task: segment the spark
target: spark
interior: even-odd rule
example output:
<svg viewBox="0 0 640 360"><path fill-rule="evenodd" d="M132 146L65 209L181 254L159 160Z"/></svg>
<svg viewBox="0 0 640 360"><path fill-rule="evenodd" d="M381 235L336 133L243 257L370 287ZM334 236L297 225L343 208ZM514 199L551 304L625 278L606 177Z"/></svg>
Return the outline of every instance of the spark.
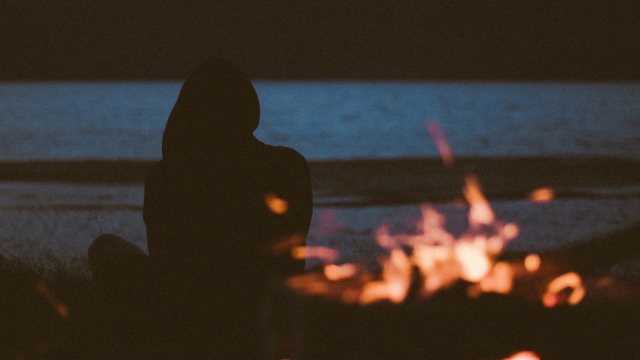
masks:
<svg viewBox="0 0 640 360"><path fill-rule="evenodd" d="M542 187L544 188L540 188L536 189L529 194L528 198L532 201L538 203L544 203L552 201L555 197L555 193L553 189L548 187Z"/></svg>
<svg viewBox="0 0 640 360"><path fill-rule="evenodd" d="M433 139L436 145L438 151L442 159L444 164L448 167L452 167L454 163L454 158L453 153L449 144L446 138L443 134L439 125L437 121L428 121L426 126L429 133Z"/></svg>
<svg viewBox="0 0 640 360"><path fill-rule="evenodd" d="M265 203L271 212L278 215L282 215L288 212L289 205L287 201L278 197L273 193L269 193L265 194L264 199Z"/></svg>
<svg viewBox="0 0 640 360"><path fill-rule="evenodd" d="M536 272L539 268L541 264L541 259L539 255L535 254L530 254L525 257L524 263L525 269L529 272Z"/></svg>

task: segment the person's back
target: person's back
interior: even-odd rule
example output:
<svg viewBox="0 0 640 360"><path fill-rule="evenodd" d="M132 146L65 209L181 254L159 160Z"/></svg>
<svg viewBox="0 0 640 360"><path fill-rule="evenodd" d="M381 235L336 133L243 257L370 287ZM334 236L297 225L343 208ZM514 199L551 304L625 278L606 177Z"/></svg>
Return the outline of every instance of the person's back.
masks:
<svg viewBox="0 0 640 360"><path fill-rule="evenodd" d="M297 245L303 245L311 220L312 201L308 166L304 158L293 149L264 145L252 135L259 122L259 103L251 82L238 67L225 60L209 59L196 68L186 81L166 126L163 141L163 159L152 167L147 175L143 215L146 224L149 253L170 320L180 338L178 346L193 351L189 356L194 354L210 357L254 357L258 355L261 342L259 308L267 275L274 271L303 270L304 263L279 262L279 270L268 249L276 242L297 239ZM278 210L268 207L273 199L282 199Z"/></svg>

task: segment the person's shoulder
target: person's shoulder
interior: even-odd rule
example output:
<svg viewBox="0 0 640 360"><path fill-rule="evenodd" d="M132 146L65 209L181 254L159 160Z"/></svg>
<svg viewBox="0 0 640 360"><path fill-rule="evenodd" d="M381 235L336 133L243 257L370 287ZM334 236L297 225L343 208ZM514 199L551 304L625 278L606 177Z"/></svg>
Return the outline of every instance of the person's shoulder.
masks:
<svg viewBox="0 0 640 360"><path fill-rule="evenodd" d="M173 162L162 159L150 166L147 172L145 179L145 187L157 185L160 186L166 186L166 183L174 181L184 175L186 171L184 164L177 162Z"/></svg>
<svg viewBox="0 0 640 360"><path fill-rule="evenodd" d="M148 170L146 176L146 182L153 181L164 176L169 169L167 167L166 161L161 159L153 164L151 166Z"/></svg>
<svg viewBox="0 0 640 360"><path fill-rule="evenodd" d="M297 151L295 149L283 146L266 145L269 152L274 156L302 159L306 161L306 160L302 154L301 154Z"/></svg>
<svg viewBox="0 0 640 360"><path fill-rule="evenodd" d="M304 156L294 149L287 147L283 146L279 146L267 145L270 153L271 157L278 162L294 163L307 165L307 161Z"/></svg>

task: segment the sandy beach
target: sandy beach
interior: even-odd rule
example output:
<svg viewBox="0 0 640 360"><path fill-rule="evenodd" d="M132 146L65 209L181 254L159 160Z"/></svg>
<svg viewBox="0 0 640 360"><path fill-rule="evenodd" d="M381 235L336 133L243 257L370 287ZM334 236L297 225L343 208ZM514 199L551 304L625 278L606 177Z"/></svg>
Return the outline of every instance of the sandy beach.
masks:
<svg viewBox="0 0 640 360"><path fill-rule="evenodd" d="M576 241L584 240L628 226L640 220L640 162L616 158L459 158L452 169L446 168L438 158L374 159L322 161L310 162L314 200L314 214L308 244L333 246L341 252L343 262L366 258L374 259L379 250L372 236L376 228L384 222L393 224L397 231L411 231L420 214L419 204L429 203L447 217L447 228L453 233L464 231L467 207L460 202L465 174L475 173L498 218L519 224L521 235L509 245L511 250L519 251L549 249ZM37 249L49 249L74 256L82 256L92 239L103 233L116 233L146 250L146 235L142 215L144 175L153 162L99 161L68 161L64 162L7 162L0 164L0 239L3 249L25 256L38 253ZM557 195L552 202L536 203L527 200L528 193L539 187L551 187Z"/></svg>

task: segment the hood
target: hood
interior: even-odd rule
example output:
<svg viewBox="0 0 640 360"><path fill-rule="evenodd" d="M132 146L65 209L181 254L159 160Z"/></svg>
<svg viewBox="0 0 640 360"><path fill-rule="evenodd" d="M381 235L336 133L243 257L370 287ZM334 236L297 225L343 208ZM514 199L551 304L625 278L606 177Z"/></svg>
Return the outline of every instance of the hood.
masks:
<svg viewBox="0 0 640 360"><path fill-rule="evenodd" d="M201 63L188 77L182 87L178 98L168 119L163 136L162 153L164 159L203 157L215 157L220 150L227 152L233 147L255 139L252 134L259 124L260 110L257 94L247 75L239 67L227 60L216 58L210 58Z"/></svg>

